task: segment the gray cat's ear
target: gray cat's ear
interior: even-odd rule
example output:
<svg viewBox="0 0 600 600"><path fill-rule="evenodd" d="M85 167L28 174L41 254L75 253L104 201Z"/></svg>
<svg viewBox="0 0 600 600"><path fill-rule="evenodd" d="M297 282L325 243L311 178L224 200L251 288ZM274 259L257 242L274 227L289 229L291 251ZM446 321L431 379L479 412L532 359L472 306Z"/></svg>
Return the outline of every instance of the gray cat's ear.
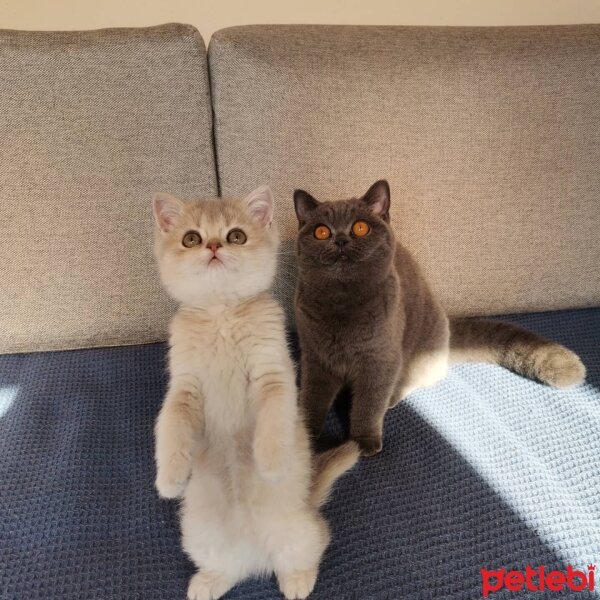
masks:
<svg viewBox="0 0 600 600"><path fill-rule="evenodd" d="M153 212L156 223L161 231L165 233L171 230L175 225L182 214L185 207L185 203L170 194L164 193L155 193L153 200Z"/></svg>
<svg viewBox="0 0 600 600"><path fill-rule="evenodd" d="M269 186L264 185L257 188L246 197L244 201L246 204L252 217L266 228L271 225L273 217L273 196Z"/></svg>
<svg viewBox="0 0 600 600"><path fill-rule="evenodd" d="M372 185L361 200L368 205L372 212L384 220L389 222L390 194L390 188L388 182L385 180L379 180Z"/></svg>
<svg viewBox="0 0 600 600"><path fill-rule="evenodd" d="M302 223L306 221L309 213L315 209L320 203L306 191L300 189L296 189L293 196L294 201L295 211L299 222Z"/></svg>

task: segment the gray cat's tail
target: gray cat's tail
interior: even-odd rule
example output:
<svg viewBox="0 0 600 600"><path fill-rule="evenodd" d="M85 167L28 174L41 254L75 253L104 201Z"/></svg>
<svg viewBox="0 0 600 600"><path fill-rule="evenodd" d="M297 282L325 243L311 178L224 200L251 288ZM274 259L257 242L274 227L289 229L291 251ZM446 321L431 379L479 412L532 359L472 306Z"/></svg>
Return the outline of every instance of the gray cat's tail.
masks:
<svg viewBox="0 0 600 600"><path fill-rule="evenodd" d="M319 454L314 457L314 472L312 485L310 495L310 501L311 505L317 508L325 504L329 498L333 485L338 478L355 465L359 457L360 453L358 445L353 441L348 441L337 447Z"/></svg>
<svg viewBox="0 0 600 600"><path fill-rule="evenodd" d="M577 355L559 344L548 340L516 325L494 321L474 319L451 319L450 362L486 362L498 364L515 372L558 388L565 388L582 383L585 379L586 369Z"/></svg>

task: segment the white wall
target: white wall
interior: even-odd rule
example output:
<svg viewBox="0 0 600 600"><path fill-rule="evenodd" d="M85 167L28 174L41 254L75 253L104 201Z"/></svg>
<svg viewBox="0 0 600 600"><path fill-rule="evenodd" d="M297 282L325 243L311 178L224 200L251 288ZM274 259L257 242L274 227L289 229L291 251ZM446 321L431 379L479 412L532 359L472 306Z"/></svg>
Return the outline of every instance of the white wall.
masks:
<svg viewBox="0 0 600 600"><path fill-rule="evenodd" d="M600 23L600 0L305 0L108 0L102 1L80 0L0 0L0 28L27 29L90 29L115 26L142 26L174 21L191 23L197 27L207 41L215 30L232 25L264 23L393 24L456 25L508 25L531 24Z"/></svg>

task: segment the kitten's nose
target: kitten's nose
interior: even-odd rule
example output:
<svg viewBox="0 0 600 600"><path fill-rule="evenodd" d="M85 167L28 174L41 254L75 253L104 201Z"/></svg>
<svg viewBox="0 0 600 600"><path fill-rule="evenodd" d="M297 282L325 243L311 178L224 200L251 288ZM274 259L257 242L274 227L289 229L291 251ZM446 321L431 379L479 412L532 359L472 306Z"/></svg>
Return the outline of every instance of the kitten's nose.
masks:
<svg viewBox="0 0 600 600"><path fill-rule="evenodd" d="M336 235L335 242L340 248L340 249L344 247L345 245L349 243L349 239L345 236L337 236Z"/></svg>
<svg viewBox="0 0 600 600"><path fill-rule="evenodd" d="M207 241L207 247L212 250L213 254L216 253L217 249L223 246L222 245L219 240L214 239Z"/></svg>

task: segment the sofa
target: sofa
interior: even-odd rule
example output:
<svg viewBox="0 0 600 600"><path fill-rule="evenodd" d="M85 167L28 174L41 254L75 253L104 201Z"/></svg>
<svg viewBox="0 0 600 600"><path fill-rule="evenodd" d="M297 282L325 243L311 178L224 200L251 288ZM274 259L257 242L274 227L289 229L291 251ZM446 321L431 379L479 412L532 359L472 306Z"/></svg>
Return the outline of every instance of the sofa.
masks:
<svg viewBox="0 0 600 600"><path fill-rule="evenodd" d="M193 26L172 24L146 28L74 32L0 31L0 270L2 291L0 324L0 600L173 600L185 598L187 581L195 569L180 548L176 501L160 500L154 488L153 425L166 389L166 328L175 308L160 287L152 255L152 194L163 190L185 198L241 196L263 182L272 185L282 243L281 268L273 290L287 311L292 348L295 220L291 194L298 186L325 200L360 195L378 178L388 178L392 191L391 219L399 240L414 253L450 315L504 318L565 344L580 355L588 371L585 385L558 391L489 364L454 365L445 381L415 393L386 416L384 452L363 460L339 481L325 511L333 533L312 598L327 600L433 599L594 597L588 567L600 559L600 171L600 25L477 28L467 27L243 26L216 32L207 48ZM517 579L501 579L509 572L581 570L589 579L581 592L567 586L537 591ZM273 578L239 583L226 599L267 600L281 597ZM326 426L328 440L344 439L349 398L341 396ZM500 573L486 588L482 570Z"/></svg>

